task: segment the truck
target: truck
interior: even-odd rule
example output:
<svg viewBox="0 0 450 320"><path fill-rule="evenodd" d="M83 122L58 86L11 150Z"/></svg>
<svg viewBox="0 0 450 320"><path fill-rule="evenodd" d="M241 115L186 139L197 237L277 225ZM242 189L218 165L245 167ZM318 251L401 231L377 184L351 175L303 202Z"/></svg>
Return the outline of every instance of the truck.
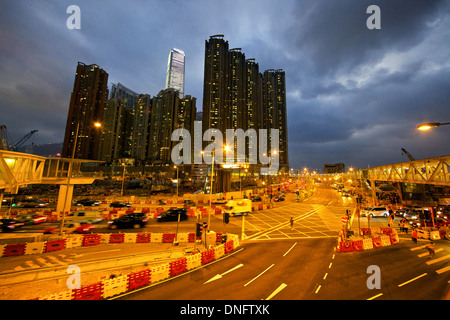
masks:
<svg viewBox="0 0 450 320"><path fill-rule="evenodd" d="M227 202L225 206L224 213L228 213L233 216L248 215L252 210L252 203L250 199L243 199L241 200L231 200Z"/></svg>

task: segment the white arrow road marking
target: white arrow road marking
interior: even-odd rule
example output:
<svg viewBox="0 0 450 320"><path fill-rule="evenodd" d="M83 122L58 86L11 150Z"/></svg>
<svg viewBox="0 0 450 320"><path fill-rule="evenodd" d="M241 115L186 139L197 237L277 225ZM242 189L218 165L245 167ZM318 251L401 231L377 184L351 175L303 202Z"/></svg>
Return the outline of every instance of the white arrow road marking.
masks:
<svg viewBox="0 0 450 320"><path fill-rule="evenodd" d="M245 266L242 264L240 264L231 269L221 274L218 274L209 280L204 283L205 284L219 279L223 277L224 275L229 273L242 267L243 266Z"/></svg>
<svg viewBox="0 0 450 320"><path fill-rule="evenodd" d="M266 300L270 300L272 298L281 291L287 286L285 283L283 283L273 292L272 293L272 294L267 297Z"/></svg>

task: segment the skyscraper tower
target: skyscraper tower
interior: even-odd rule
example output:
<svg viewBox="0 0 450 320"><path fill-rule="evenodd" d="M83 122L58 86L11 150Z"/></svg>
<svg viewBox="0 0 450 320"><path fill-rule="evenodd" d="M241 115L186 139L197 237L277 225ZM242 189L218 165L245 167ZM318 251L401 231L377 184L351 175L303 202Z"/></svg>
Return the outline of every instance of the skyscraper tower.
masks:
<svg viewBox="0 0 450 320"><path fill-rule="evenodd" d="M287 122L286 93L285 72L280 69L274 70L275 69L264 70L263 79L263 116L262 116L264 128L271 128L279 130L279 159L280 167L289 170L288 151ZM268 131L268 136L270 139L270 131Z"/></svg>
<svg viewBox="0 0 450 320"><path fill-rule="evenodd" d="M224 41L224 35L213 35L205 43L205 56L202 131L212 128L218 129L226 136L226 129L241 129L245 131L253 128L259 136L259 129L266 129L268 138L267 145L270 146L271 136L271 129L279 129L279 150L270 150L278 152L280 167L288 170L288 154L285 73L282 69L268 69L263 74L259 72L259 66L253 58L247 60L241 48L229 49L228 41ZM246 140L246 150L257 151L257 144ZM245 157L245 162L249 160L248 153ZM236 159L241 164L243 159ZM225 136L223 141L227 141ZM237 153L235 149L235 157Z"/></svg>
<svg viewBox="0 0 450 320"><path fill-rule="evenodd" d="M100 130L94 127L95 122L102 122L103 114L108 95L107 80L108 82L108 73L95 64L87 65L78 61L75 78L73 91L71 97L63 146L62 157L71 157L73 148L75 147L75 158L98 160L98 154L100 135ZM76 146L74 145L77 129L78 127L78 134Z"/></svg>
<svg viewBox="0 0 450 320"><path fill-rule="evenodd" d="M168 62L166 80L166 84L165 89L171 88L177 90L178 90L180 99L184 97L185 70L185 53L181 50L174 48L170 51Z"/></svg>

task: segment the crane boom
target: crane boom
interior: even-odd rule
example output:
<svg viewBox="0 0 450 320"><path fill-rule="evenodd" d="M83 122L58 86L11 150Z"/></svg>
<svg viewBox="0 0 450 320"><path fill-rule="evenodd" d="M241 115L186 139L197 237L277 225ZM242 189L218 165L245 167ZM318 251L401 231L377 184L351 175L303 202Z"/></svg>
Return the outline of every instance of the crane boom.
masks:
<svg viewBox="0 0 450 320"><path fill-rule="evenodd" d="M402 150L405 155L406 153L406 155L411 161L415 161L415 159L406 149L402 148L400 149Z"/></svg>
<svg viewBox="0 0 450 320"><path fill-rule="evenodd" d="M19 140L19 141L14 144L11 149L13 150L11 151L15 151L20 147L33 136L34 133L38 132L38 130L33 130L27 134L20 139Z"/></svg>

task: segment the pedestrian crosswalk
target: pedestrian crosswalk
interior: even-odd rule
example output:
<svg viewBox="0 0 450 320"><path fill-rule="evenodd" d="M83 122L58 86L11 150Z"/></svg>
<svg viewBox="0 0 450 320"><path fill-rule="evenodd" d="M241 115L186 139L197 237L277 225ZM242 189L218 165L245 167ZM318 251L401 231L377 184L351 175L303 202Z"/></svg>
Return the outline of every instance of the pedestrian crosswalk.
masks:
<svg viewBox="0 0 450 320"><path fill-rule="evenodd" d="M437 244L435 249L434 254L430 254L427 248L427 244L411 248L410 250L417 253L417 257L424 260L423 261L426 265L438 268L434 270L437 274L441 274L450 271L450 255L448 247L444 244ZM420 252L424 250L426 252Z"/></svg>
<svg viewBox="0 0 450 320"><path fill-rule="evenodd" d="M14 267L13 270L6 270L5 272L19 271L23 271L42 268L61 266L65 266L70 264L70 262L78 255L74 254L65 255L67 254L59 254L55 255L51 255L29 256L30 260L27 260L20 264Z"/></svg>

